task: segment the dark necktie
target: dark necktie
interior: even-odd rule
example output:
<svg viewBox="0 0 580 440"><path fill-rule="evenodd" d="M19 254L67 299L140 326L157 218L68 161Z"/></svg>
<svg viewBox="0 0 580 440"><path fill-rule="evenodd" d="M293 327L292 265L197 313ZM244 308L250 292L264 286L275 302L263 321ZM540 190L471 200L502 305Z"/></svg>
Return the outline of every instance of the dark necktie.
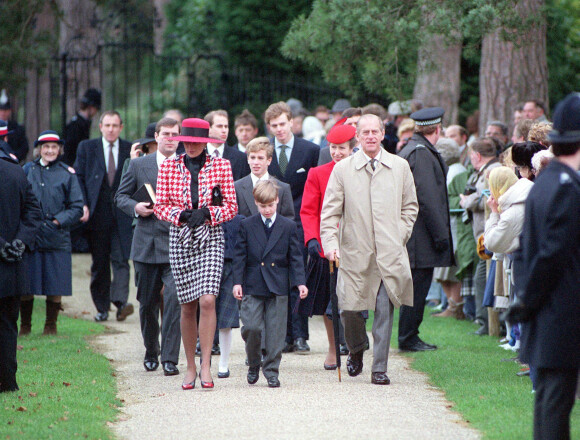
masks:
<svg viewBox="0 0 580 440"><path fill-rule="evenodd" d="M272 220L269 218L268 217L265 221L265 227L269 229L272 223Z"/></svg>
<svg viewBox="0 0 580 440"><path fill-rule="evenodd" d="M375 166L376 159L374 158L373 157L370 161L371 166L373 171L375 171L375 170L376 164Z"/></svg>
<svg viewBox="0 0 580 440"><path fill-rule="evenodd" d="M284 149L289 148L285 145L283 145L279 147L281 148L281 149L278 160L279 162L279 166L282 174L286 174L285 173L288 163L288 159Z"/></svg>
<svg viewBox="0 0 580 440"><path fill-rule="evenodd" d="M109 144L109 152L108 167L108 171L107 173L109 186L113 187L113 184L115 177L116 170L113 152L113 148L114 146L113 144Z"/></svg>
<svg viewBox="0 0 580 440"><path fill-rule="evenodd" d="M215 149L213 153L213 156L216 158L220 158L220 153L218 149Z"/></svg>

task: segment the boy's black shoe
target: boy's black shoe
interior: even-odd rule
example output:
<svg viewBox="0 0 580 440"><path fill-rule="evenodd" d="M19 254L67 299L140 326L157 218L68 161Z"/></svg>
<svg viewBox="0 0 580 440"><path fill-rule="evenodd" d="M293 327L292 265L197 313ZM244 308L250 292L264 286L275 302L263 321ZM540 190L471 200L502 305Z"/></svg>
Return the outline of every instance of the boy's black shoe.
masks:
<svg viewBox="0 0 580 440"><path fill-rule="evenodd" d="M249 367L248 371L247 378L248 383L252 385L254 384L258 381L259 377L259 373L260 367L258 366L254 366L256 367Z"/></svg>
<svg viewBox="0 0 580 440"><path fill-rule="evenodd" d="M268 384L268 388L269 387L273 388L280 387L280 382L277 377L273 376L272 376L267 379Z"/></svg>
<svg viewBox="0 0 580 440"><path fill-rule="evenodd" d="M361 372L363 367L363 356L364 350L362 350L357 353L353 353L351 352L348 356L346 366L347 364L347 371L350 377L358 376Z"/></svg>

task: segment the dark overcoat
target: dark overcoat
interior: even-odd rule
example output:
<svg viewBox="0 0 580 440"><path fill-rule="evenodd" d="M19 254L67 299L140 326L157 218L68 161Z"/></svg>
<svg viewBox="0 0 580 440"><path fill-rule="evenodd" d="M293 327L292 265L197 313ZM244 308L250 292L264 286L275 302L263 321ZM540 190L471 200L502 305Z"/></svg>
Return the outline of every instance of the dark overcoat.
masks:
<svg viewBox="0 0 580 440"><path fill-rule="evenodd" d="M79 180L85 203L89 207L90 216L87 225L87 229L98 230L100 225L95 224L94 218L95 210L103 182L107 177L107 172L103 150L102 137L83 141L79 144L76 161L74 166ZM112 207L113 216L121 239L121 246L124 257L128 259L131 251L133 217L128 216L114 205L114 196L119 186L121 178L123 165L126 159L130 157L131 144L125 140L119 139L119 149L117 165L115 176L111 191L110 203Z"/></svg>
<svg viewBox="0 0 580 440"><path fill-rule="evenodd" d="M30 185L21 167L5 160L0 160L0 174L2 178L2 189L0 193L0 247L4 246L6 242L11 242L16 239L20 239L29 249L34 243L36 234L41 222L41 210ZM23 262L6 262L0 259L0 297L17 296L30 293L27 290L27 272Z"/></svg>
<svg viewBox="0 0 580 440"><path fill-rule="evenodd" d="M419 212L410 238L407 244L407 248L412 269L419 268L448 267L455 265L450 224L450 217L446 178L448 168L436 149L423 135L415 133L404 148L399 152L400 156L408 161L413 175L419 207Z"/></svg>
<svg viewBox="0 0 580 440"><path fill-rule="evenodd" d="M27 163L23 168L32 187L33 192L37 198L41 207L43 220L37 235L34 249L44 251L62 251L71 252L70 228L77 223L83 214L83 196L74 169L63 162L58 161L47 166L42 166L39 158L31 162ZM53 222L54 218L61 224L57 227Z"/></svg>
<svg viewBox="0 0 580 440"><path fill-rule="evenodd" d="M236 148L231 146L226 145L224 148L223 158L229 160L231 165L234 182L250 174L251 170L247 161L247 156Z"/></svg>
<svg viewBox="0 0 580 440"><path fill-rule="evenodd" d="M520 355L521 360L537 368L580 368L580 177L577 172L557 160L553 160L547 168L541 172L527 198L524 225L520 241L520 249L515 255L514 272L518 274L516 280L516 289L521 292L520 299L526 307L533 311L533 318L523 325Z"/></svg>

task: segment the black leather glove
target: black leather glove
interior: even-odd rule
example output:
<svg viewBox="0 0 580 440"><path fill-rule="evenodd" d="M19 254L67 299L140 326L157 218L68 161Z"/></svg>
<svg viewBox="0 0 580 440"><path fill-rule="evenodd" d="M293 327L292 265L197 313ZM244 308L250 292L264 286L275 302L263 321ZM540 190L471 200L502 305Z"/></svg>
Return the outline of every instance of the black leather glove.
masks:
<svg viewBox="0 0 580 440"><path fill-rule="evenodd" d="M183 210L180 214L179 219L180 223L187 223L193 211L189 209L185 210Z"/></svg>
<svg viewBox="0 0 580 440"><path fill-rule="evenodd" d="M500 316L501 319L506 321L511 324L518 323L522 323L530 321L533 317L535 313L530 308L526 306L521 302L517 300Z"/></svg>
<svg viewBox="0 0 580 440"><path fill-rule="evenodd" d="M221 190L219 185L213 188L212 191L211 205L214 206L222 206L223 204L223 198Z"/></svg>
<svg viewBox="0 0 580 440"><path fill-rule="evenodd" d="M23 242L19 239L15 239L10 244L6 242L0 251L0 257L8 262L17 262L21 260L25 250L25 246Z"/></svg>
<svg viewBox="0 0 580 440"><path fill-rule="evenodd" d="M308 250L308 254L313 258L318 256L319 257L322 249L317 239L314 238L309 240L307 244Z"/></svg>
<svg viewBox="0 0 580 440"><path fill-rule="evenodd" d="M188 226L192 229L196 228L198 226L202 225L208 217L211 218L210 213L208 208L201 208L192 211L187 222Z"/></svg>

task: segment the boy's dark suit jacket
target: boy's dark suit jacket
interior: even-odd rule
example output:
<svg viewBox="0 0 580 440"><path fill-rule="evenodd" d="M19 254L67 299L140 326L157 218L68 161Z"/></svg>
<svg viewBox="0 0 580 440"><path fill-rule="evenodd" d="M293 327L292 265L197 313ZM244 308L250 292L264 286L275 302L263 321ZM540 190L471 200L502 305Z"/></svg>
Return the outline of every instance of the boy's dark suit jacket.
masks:
<svg viewBox="0 0 580 440"><path fill-rule="evenodd" d="M268 240L263 222L260 214L256 214L242 221L239 232L233 262L233 274L234 284L242 285L243 295L268 296L272 293L278 295L288 295L291 289L299 285L305 284L304 265L302 255L302 247L298 239L295 222L277 214Z"/></svg>

